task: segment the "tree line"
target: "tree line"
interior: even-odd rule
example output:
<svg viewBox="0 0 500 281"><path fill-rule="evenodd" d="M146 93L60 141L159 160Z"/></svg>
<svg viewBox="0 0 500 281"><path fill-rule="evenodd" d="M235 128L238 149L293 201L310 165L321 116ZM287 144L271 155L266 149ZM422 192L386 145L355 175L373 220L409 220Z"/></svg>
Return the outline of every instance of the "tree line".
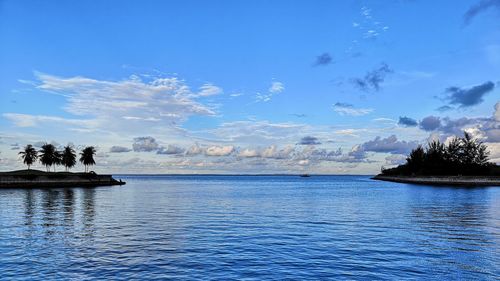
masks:
<svg viewBox="0 0 500 281"><path fill-rule="evenodd" d="M38 151L30 144L26 145L23 150L24 151L19 152L23 161L23 163L27 165L29 170L31 166L38 160L46 167L47 172L49 172L52 166L54 172L57 165L64 165L66 172L77 164L77 155L72 146L68 145L64 147L62 151L60 151L52 144L44 143ZM93 146L88 146L81 150L79 160L85 167L85 172L88 172L89 167L96 164L94 157L96 150Z"/></svg>
<svg viewBox="0 0 500 281"><path fill-rule="evenodd" d="M491 175L498 172L497 165L493 163L488 162L489 152L486 145L480 141L474 138L468 133L464 132L464 136L460 138L458 137L453 138L447 145L437 140L428 143L426 148L419 146L411 151L409 155L406 159L406 163L391 169L383 169L381 174L388 175Z"/></svg>

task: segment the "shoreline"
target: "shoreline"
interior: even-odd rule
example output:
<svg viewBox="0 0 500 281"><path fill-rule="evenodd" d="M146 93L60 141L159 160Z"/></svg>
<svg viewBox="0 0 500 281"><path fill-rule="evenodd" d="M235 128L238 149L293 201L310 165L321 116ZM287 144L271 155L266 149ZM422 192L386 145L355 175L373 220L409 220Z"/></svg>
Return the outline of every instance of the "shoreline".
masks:
<svg viewBox="0 0 500 281"><path fill-rule="evenodd" d="M102 186L125 185L123 181L114 179L111 175L100 175L93 173L82 173L60 172L45 172L37 170L19 170L21 171L5 172L0 172L0 188L47 188L70 187L95 187Z"/></svg>
<svg viewBox="0 0 500 281"><path fill-rule="evenodd" d="M378 174L371 179L377 180L393 182L426 185L453 186L471 187L480 186L500 186L500 177L488 176L387 176Z"/></svg>

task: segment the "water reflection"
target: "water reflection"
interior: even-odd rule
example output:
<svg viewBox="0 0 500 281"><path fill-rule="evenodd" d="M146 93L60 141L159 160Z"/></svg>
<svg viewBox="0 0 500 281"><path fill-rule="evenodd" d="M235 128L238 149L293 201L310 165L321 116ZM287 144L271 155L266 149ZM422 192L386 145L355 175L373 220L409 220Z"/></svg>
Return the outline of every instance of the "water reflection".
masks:
<svg viewBox="0 0 500 281"><path fill-rule="evenodd" d="M59 227L63 227L67 230L72 230L75 226L75 220L83 227L87 235L92 234L94 219L96 214L95 207L95 189L75 189L65 188L63 189L26 189L22 191L24 194L23 202L24 208L24 225L29 226L31 231L35 231L37 224L41 225L46 237L54 236ZM79 214L80 217L75 218L75 214Z"/></svg>

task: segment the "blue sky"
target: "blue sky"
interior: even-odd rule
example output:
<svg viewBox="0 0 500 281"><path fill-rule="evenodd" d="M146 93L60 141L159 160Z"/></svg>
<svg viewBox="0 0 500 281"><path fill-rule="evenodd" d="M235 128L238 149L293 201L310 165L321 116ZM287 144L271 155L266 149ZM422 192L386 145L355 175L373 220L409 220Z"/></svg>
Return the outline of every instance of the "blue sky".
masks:
<svg viewBox="0 0 500 281"><path fill-rule="evenodd" d="M411 148L436 137L444 141L465 129L489 144L493 161L500 161L500 108L497 116L500 71L500 0L438 1L403 0L385 1L354 1L0 1L0 169L5 170L22 167L17 155L19 148L29 143L54 142L60 145L97 145L98 151L96 171L163 173L376 173L381 167L400 163Z"/></svg>

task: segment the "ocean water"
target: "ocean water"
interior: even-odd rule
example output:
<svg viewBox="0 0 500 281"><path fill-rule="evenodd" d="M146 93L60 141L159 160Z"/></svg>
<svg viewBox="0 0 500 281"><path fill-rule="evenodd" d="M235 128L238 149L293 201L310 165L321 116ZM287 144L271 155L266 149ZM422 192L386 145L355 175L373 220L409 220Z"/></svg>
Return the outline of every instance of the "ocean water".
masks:
<svg viewBox="0 0 500 281"><path fill-rule="evenodd" d="M96 188L10 189L0 190L0 280L152 280L156 279L195 280L409 280L497 280L500 276L500 188L455 188L424 186L374 181L365 176L315 176L308 178L292 176L120 176L128 185Z"/></svg>

